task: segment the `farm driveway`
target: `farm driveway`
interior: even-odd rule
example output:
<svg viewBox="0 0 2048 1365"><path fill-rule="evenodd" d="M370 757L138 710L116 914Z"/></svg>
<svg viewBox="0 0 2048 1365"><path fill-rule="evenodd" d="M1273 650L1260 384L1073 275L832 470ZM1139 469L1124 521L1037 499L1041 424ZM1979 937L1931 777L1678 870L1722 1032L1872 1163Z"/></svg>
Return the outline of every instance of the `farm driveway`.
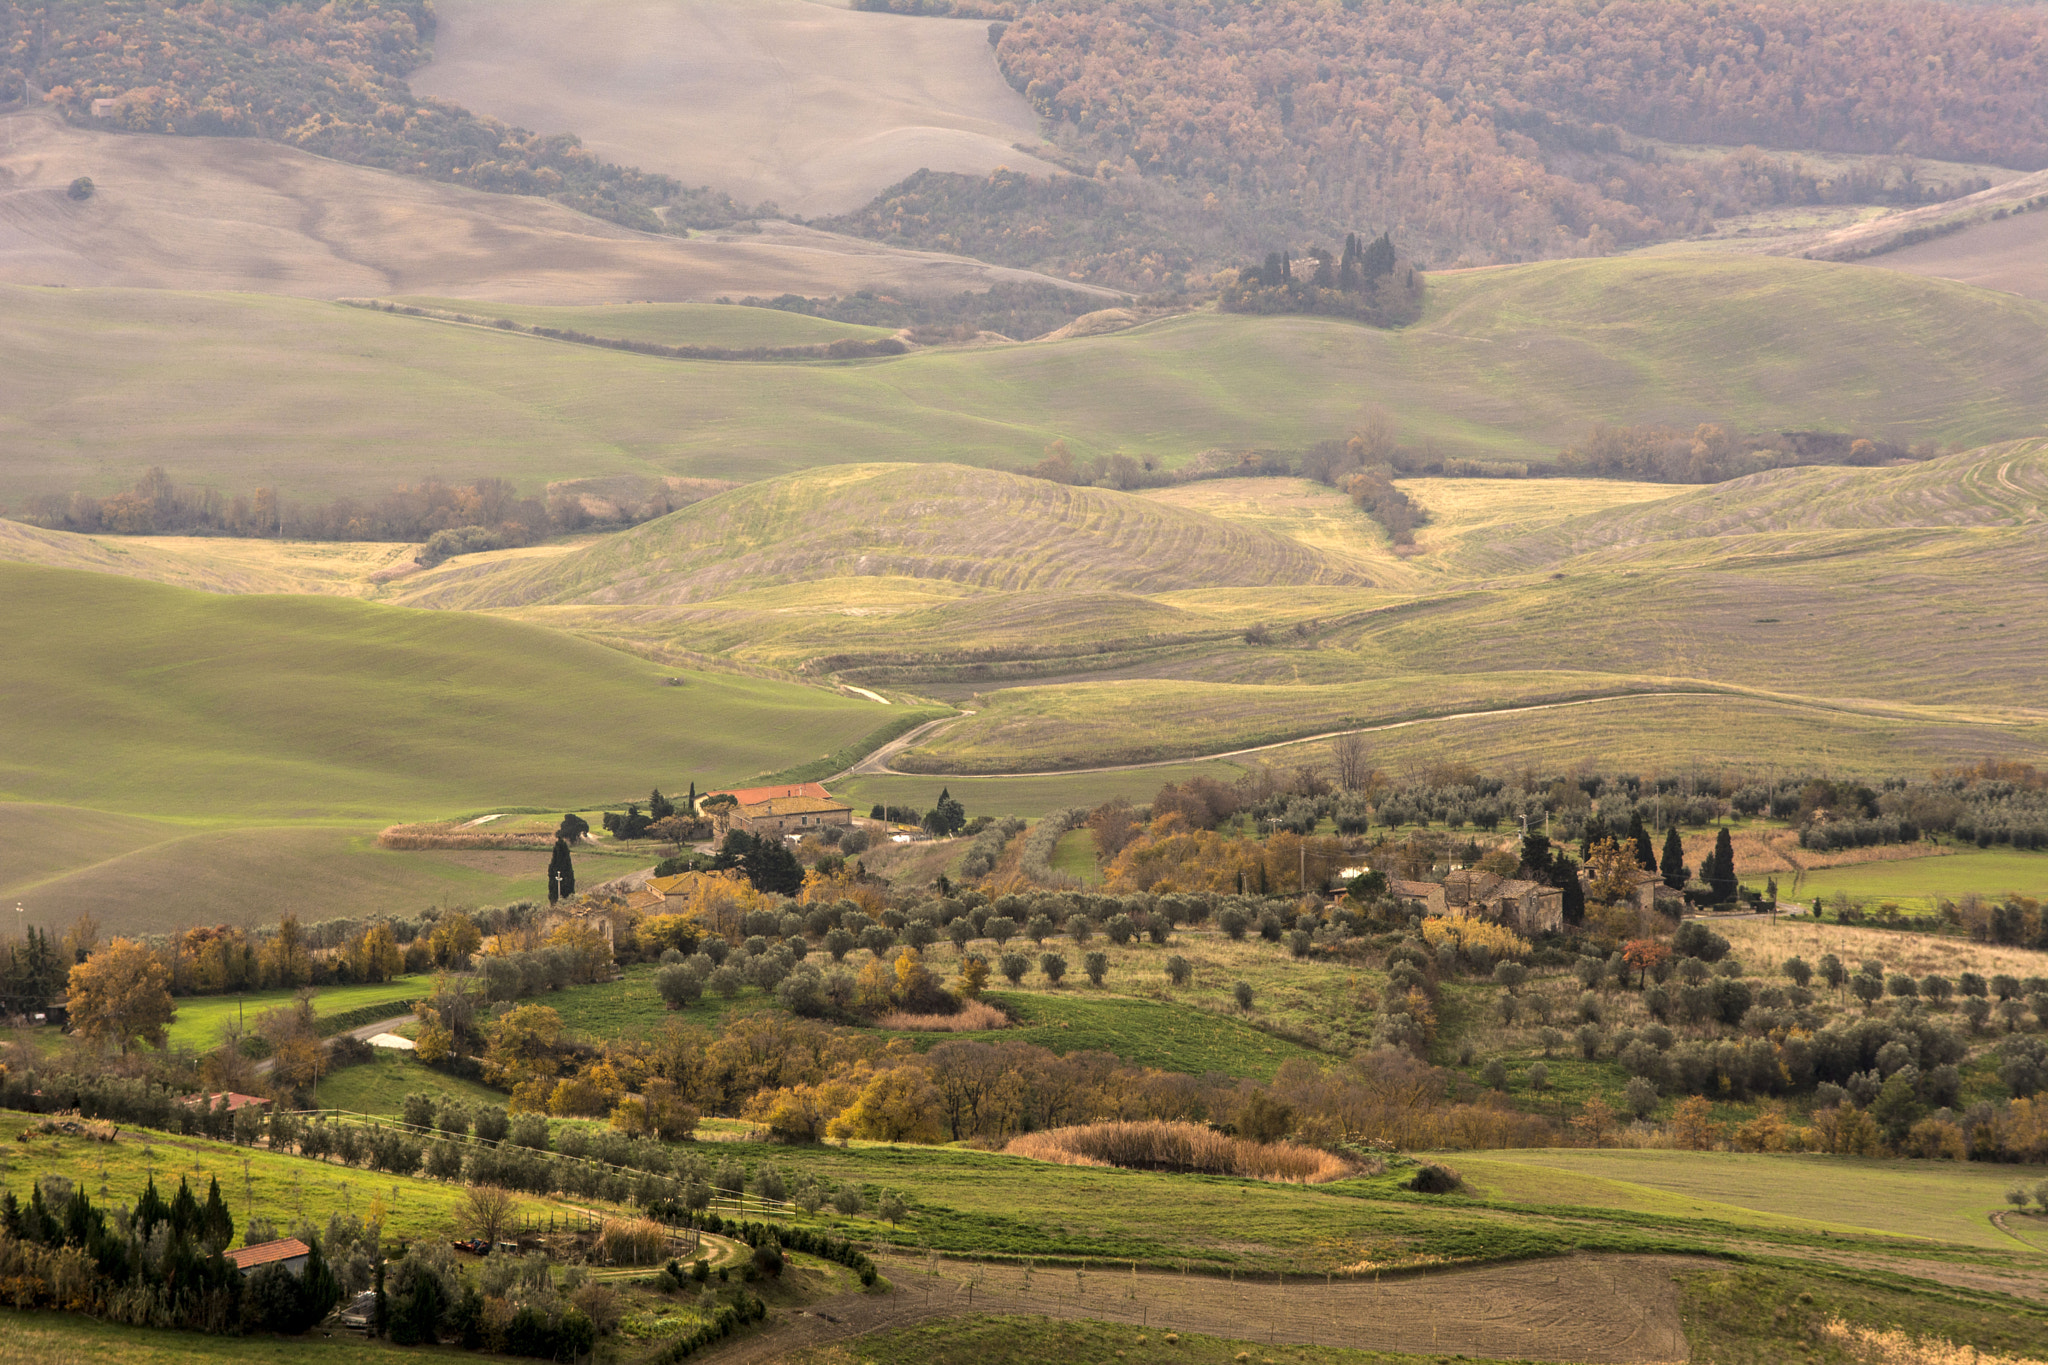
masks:
<svg viewBox="0 0 2048 1365"><path fill-rule="evenodd" d="M764 1365L798 1349L968 1312L1094 1319L1277 1343L1305 1343L1418 1354L1529 1357L1603 1365L1644 1365L1685 1360L1688 1351L1680 1325L1678 1274L1712 1264L1692 1258L1584 1255L1329 1286L1312 1281L1246 1283L1166 1274L1019 1268L937 1260L933 1276L922 1261L885 1260L881 1268L897 1289L887 1296L849 1295L822 1302L771 1332L713 1354L720 1365Z"/></svg>

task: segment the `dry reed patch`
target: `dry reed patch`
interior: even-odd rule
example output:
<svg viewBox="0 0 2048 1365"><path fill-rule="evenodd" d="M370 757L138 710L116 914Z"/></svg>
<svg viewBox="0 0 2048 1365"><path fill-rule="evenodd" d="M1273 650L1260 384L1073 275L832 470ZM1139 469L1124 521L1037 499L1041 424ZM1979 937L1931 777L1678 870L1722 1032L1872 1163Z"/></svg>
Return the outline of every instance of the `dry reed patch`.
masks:
<svg viewBox="0 0 2048 1365"><path fill-rule="evenodd" d="M398 850L431 850L545 851L552 847L555 837L552 831L496 831L448 822L393 825L379 832L377 842L380 847Z"/></svg>
<svg viewBox="0 0 2048 1365"><path fill-rule="evenodd" d="M1915 1337L1898 1330L1881 1330L1854 1325L1831 1317L1821 1328L1824 1339L1843 1348L1870 1365L2045 1365L2042 1361L2029 1357L2011 1357L1979 1351L1972 1346L1953 1343L1944 1339Z"/></svg>
<svg viewBox="0 0 2048 1365"><path fill-rule="evenodd" d="M1007 1027L1010 1021L1002 1011L984 1001L969 1001L955 1014L914 1014L900 1011L881 1016L876 1021L876 1026L883 1029L926 1032L979 1032Z"/></svg>
<svg viewBox="0 0 2048 1365"><path fill-rule="evenodd" d="M1732 831L1730 836L1738 874L1747 876L1793 874L1798 872L1871 863L1910 860L1955 854L1957 849L1924 842L1873 847L1820 851L1801 848L1797 829ZM1688 866L1701 867L1715 845L1717 834L1713 831L1698 831L1684 836Z"/></svg>
<svg viewBox="0 0 2048 1365"><path fill-rule="evenodd" d="M1729 940L1734 952L1753 976L1774 976L1781 961L1797 954L1811 964L1830 952L1852 968L1866 960L1880 961L1890 971L1910 973L1918 977L1935 972L1952 977L1966 970L1988 977L2006 973L2021 978L2041 974L2042 956L2032 951L1964 939L1782 918L1774 925L1767 920L1734 920L1712 923L1711 928Z"/></svg>
<svg viewBox="0 0 2048 1365"><path fill-rule="evenodd" d="M1357 1167L1333 1154L1291 1142L1261 1143L1220 1133L1198 1124L1160 1121L1118 1121L1066 1127L1020 1136L1005 1146L1006 1153L1056 1164L1121 1167L1126 1169L1217 1174L1285 1183L1324 1183L1357 1174Z"/></svg>
<svg viewBox="0 0 2048 1365"><path fill-rule="evenodd" d="M604 1220L598 1239L598 1251L602 1260L615 1265L637 1265L650 1263L661 1258L667 1247L667 1232L662 1224L646 1218L617 1218Z"/></svg>

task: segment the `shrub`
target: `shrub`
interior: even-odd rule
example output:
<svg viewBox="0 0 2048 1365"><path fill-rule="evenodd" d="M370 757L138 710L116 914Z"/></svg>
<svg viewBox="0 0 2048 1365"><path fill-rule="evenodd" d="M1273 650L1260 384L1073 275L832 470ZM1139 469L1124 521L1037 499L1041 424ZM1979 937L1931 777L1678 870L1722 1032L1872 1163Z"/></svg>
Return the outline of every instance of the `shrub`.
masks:
<svg viewBox="0 0 2048 1365"><path fill-rule="evenodd" d="M1058 953L1047 952L1041 955L1039 964L1042 972L1052 985L1058 986L1065 974L1068 966L1067 959Z"/></svg>
<svg viewBox="0 0 2048 1365"><path fill-rule="evenodd" d="M669 1010L684 1009L701 999L703 988L702 978L681 962L661 967L655 977L656 990Z"/></svg>
<svg viewBox="0 0 2048 1365"><path fill-rule="evenodd" d="M1232 989L1233 997L1240 1011L1249 1012L1253 1004L1253 989L1248 982L1240 980L1235 982Z"/></svg>
<svg viewBox="0 0 2048 1365"><path fill-rule="evenodd" d="M1174 987L1185 987L1192 977L1192 968L1187 959L1180 955L1176 954L1169 957L1165 964L1165 971Z"/></svg>
<svg viewBox="0 0 2048 1365"><path fill-rule="evenodd" d="M1424 1163L1406 1184L1406 1188L1416 1192L1428 1194L1448 1194L1458 1192L1464 1188L1461 1176L1452 1168L1436 1163Z"/></svg>
<svg viewBox="0 0 2048 1365"><path fill-rule="evenodd" d="M1355 1175L1356 1167L1336 1155L1296 1143L1258 1141L1224 1134L1201 1124L1148 1120L1105 1122L1052 1129L1015 1138L1003 1150L1034 1160L1077 1166L1114 1166L1126 1169L1207 1173L1278 1182L1319 1183Z"/></svg>
<svg viewBox="0 0 2048 1365"><path fill-rule="evenodd" d="M1108 968L1108 955L1099 951L1093 951L1085 955L1083 962L1085 972L1092 984L1098 987L1102 985Z"/></svg>
<svg viewBox="0 0 2048 1365"><path fill-rule="evenodd" d="M1029 970L1031 965L1029 957L1021 952L1007 952L1002 954L999 960L999 969L1004 976L1013 986L1020 984L1023 977Z"/></svg>
<svg viewBox="0 0 2048 1365"><path fill-rule="evenodd" d="M67 196L74 201L83 201L92 197L96 191L96 185L90 177L82 176L74 179L67 188Z"/></svg>
<svg viewBox="0 0 2048 1365"><path fill-rule="evenodd" d="M1482 1080L1491 1089L1502 1092L1508 1090L1508 1073L1505 1065L1499 1058L1488 1060L1482 1069Z"/></svg>
<svg viewBox="0 0 2048 1365"><path fill-rule="evenodd" d="M950 1014L913 1014L900 1011L886 1014L876 1019L876 1026L885 1029L927 1032L977 1032L1007 1027L1010 1019L999 1009L983 1001L967 1001L957 1012Z"/></svg>

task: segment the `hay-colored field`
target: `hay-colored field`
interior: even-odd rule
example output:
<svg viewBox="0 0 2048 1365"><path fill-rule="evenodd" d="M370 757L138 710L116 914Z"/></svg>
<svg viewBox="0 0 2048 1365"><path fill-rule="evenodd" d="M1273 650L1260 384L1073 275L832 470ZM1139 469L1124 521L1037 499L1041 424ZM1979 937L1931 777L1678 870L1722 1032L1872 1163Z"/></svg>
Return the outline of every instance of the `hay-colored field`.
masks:
<svg viewBox="0 0 2048 1365"><path fill-rule="evenodd" d="M1847 430L1962 444L2021 436L2048 426L2048 305L1940 281L1824 263L1736 257L1555 261L1436 277L1424 321L1397 332L1320 319L1190 314L1103 336L828 364L683 363L301 301L109 291L0 290L12 326L0 345L0 495L123 487L154 462L182 481L277 485L291 498L337 491L378 492L415 477L422 448L445 479L505 476L530 489L551 479L616 474L757 478L827 463L952 461L1013 468L1038 462L1050 440L1065 439L1078 458L1119 451L1174 466L1209 448L1300 448L1349 429L1367 396L1395 413L1401 439L1452 453L1539 460L1598 421L1725 421L1742 428Z"/></svg>
<svg viewBox="0 0 2048 1365"><path fill-rule="evenodd" d="M2009 1253L2026 1245L1991 1224L1987 1215L2004 1207L2004 1193L2018 1184L2030 1185L2047 1173L2038 1168L1985 1166L1971 1163L1876 1160L1808 1156L1642 1150L1538 1149L1453 1157L1461 1172L1478 1179L1481 1193L1509 1202L1640 1208L1646 1212L1712 1216L1713 1205L1741 1219L1759 1214L1770 1221L1797 1220L1843 1229L1931 1239ZM1523 1168L1562 1173L1563 1178L1525 1178ZM1631 1186L1667 1197L1643 1199Z"/></svg>
<svg viewBox="0 0 2048 1365"><path fill-rule="evenodd" d="M1047 175L1056 169L1013 145L1039 143L1036 113L997 69L984 22L858 12L805 0L585 0L570 4L515 0L446 0L438 5L434 60L409 76L413 89L529 128L574 130L590 150L608 160L719 188L745 203L772 201L784 212L814 216L851 210L919 168L975 174L1003 165Z"/></svg>
<svg viewBox="0 0 2048 1365"><path fill-rule="evenodd" d="M412 590L407 599L422 606L471 609L574 604L676 606L796 584L829 594L831 580L872 577L952 584L1001 593L1155 593L1206 586L1309 585L1363 579L1282 536L1112 493L962 466L899 465L841 466L736 489L565 556L510 565L497 561L439 576L432 587Z"/></svg>
<svg viewBox="0 0 2048 1365"><path fill-rule="evenodd" d="M847 339L865 339L892 335L891 329L850 324L778 309L702 303L627 303L576 308L493 303L485 305L470 300L403 295L392 302L584 333L603 338L619 338L668 345L695 345L737 348L807 346Z"/></svg>
<svg viewBox="0 0 2048 1365"><path fill-rule="evenodd" d="M1868 263L1876 267L1953 280L2048 301L2048 206L2000 220L1982 223L1957 233L1875 257Z"/></svg>
<svg viewBox="0 0 2048 1365"><path fill-rule="evenodd" d="M1730 941L1734 955L1756 976L1772 976L1783 961L1797 954L1811 964L1830 952L1852 967L1870 959L1884 962L1888 973L1905 972L1918 977L1933 973L1953 977L1970 970L1988 978L2006 973L2022 979L2041 974L2041 954L2017 947L1975 942L1965 937L1911 933L1781 916L1777 918L1732 918L1715 920L1710 927Z"/></svg>
<svg viewBox="0 0 2048 1365"><path fill-rule="evenodd" d="M713 299L721 295L848 293L862 288L952 291L1041 276L952 256L903 251L782 223L765 224L761 232L715 232L684 239L638 233L535 197L490 194L328 160L266 140L118 134L71 127L36 111L0 117L0 280L16 284L242 291L324 298L405 293L560 304ZM70 201L64 190L80 174L97 185L91 200Z"/></svg>

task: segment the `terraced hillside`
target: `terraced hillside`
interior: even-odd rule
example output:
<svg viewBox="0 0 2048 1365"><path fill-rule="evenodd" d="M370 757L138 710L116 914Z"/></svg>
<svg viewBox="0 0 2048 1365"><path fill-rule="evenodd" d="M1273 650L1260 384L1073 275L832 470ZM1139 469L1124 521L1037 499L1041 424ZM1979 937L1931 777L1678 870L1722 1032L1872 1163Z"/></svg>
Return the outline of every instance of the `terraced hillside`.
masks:
<svg viewBox="0 0 2048 1365"><path fill-rule="evenodd" d="M1359 575L1282 536L1113 492L958 466L852 465L818 470L736 489L562 557L444 573L409 599L419 605L468 609L570 603L671 606L795 584L866 578L915 580L1001 593L1154 593L1203 587L1254 587L1361 582Z"/></svg>
<svg viewBox="0 0 2048 1365"><path fill-rule="evenodd" d="M2048 425L2048 304L1864 267L1778 259L1661 257L1543 263L1433 276L1425 319L1397 332L1326 319L1189 314L1110 335L1020 345L926 350L895 359L799 365L664 360L295 300L109 291L0 289L11 327L0 335L0 501L85 485L109 493L159 463L178 481L278 485L290 496L383 492L414 477L424 449L443 478L509 477L530 489L553 478L677 473L752 480L824 464L939 461L1028 468L1059 438L1081 459L1120 453L1174 467L1209 449L1299 449L1350 429L1366 406L1387 407L1403 441L1451 454L1541 461L1598 422L1725 422L1738 429L1853 431L1900 440L1971 444L2035 434Z"/></svg>

